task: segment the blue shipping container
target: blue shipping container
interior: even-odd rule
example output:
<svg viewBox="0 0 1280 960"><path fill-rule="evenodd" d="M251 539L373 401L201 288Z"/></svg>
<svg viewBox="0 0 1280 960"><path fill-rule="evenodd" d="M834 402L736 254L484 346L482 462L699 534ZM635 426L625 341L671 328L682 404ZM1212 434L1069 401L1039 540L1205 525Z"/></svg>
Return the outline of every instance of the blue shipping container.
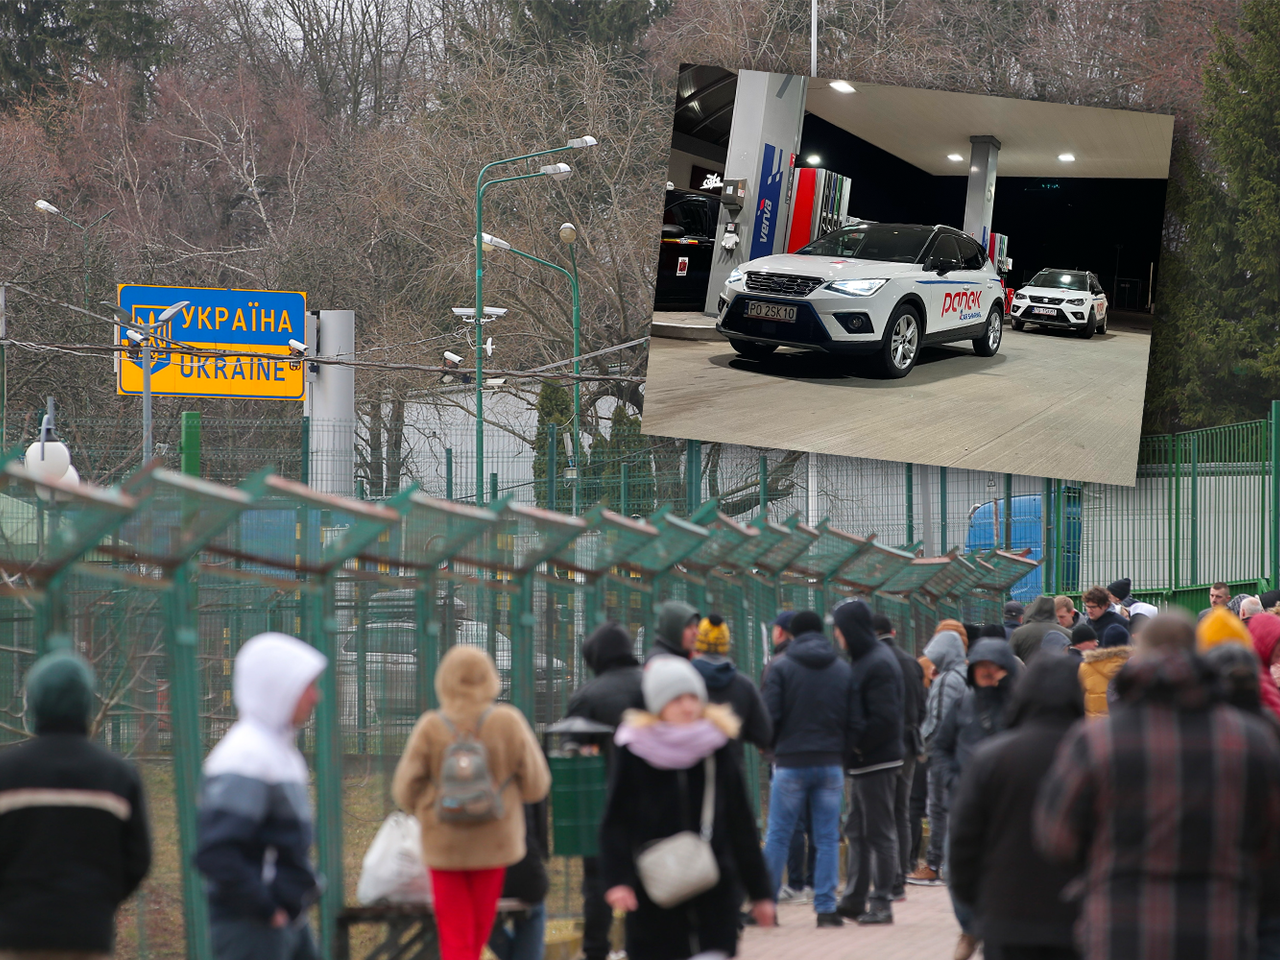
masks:
<svg viewBox="0 0 1280 960"><path fill-rule="evenodd" d="M1039 561L1044 559L1044 516L1042 512L1042 494L1016 496L1012 498L1011 548L1015 551L1030 548L1029 558ZM1080 492L1077 488L1068 487L1063 490L1062 570L1058 582L1073 586L1078 580L1080 563L1081 521ZM970 515L966 544L966 552L976 553L1004 547L1005 500L1000 499L984 503L974 508ZM1011 587L1011 598L1026 603L1043 593L1043 566L1030 572Z"/></svg>

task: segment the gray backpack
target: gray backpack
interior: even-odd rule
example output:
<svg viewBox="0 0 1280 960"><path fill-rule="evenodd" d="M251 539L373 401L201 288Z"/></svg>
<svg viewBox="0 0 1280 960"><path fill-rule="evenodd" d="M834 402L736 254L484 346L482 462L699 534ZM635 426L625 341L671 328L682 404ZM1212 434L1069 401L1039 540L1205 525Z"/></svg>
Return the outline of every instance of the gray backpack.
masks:
<svg viewBox="0 0 1280 960"><path fill-rule="evenodd" d="M458 824L476 824L490 822L501 818L503 814L502 792L507 784L498 785L490 771L487 749L479 739L480 728L491 711L487 710L478 717L474 733L461 732L443 713L438 714L454 737L453 742L445 749L439 783L439 792L434 805L439 822Z"/></svg>

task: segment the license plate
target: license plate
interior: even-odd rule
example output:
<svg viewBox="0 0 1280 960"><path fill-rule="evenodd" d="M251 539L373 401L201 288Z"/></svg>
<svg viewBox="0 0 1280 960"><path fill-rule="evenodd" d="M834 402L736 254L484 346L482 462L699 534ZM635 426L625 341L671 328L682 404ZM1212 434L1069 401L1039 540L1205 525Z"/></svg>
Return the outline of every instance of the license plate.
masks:
<svg viewBox="0 0 1280 960"><path fill-rule="evenodd" d="M797 307L793 306L769 303L755 302L748 302L746 309L746 316L778 321L793 322L797 319Z"/></svg>
<svg viewBox="0 0 1280 960"><path fill-rule="evenodd" d="M1058 312L1055 308L1045 307L1033 307L1031 312L1040 315L1056 316Z"/></svg>

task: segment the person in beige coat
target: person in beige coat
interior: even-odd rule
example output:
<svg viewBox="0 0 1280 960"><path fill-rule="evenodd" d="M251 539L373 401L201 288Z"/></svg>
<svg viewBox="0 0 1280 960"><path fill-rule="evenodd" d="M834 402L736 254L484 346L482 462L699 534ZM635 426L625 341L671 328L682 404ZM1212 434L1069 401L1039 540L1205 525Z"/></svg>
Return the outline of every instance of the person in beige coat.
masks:
<svg viewBox="0 0 1280 960"><path fill-rule="evenodd" d="M494 703L501 687L495 664L485 651L460 644L449 649L436 671L435 688L441 707L423 715L415 725L395 773L391 793L399 806L416 817L421 827L423 860L431 876L442 960L479 960L493 925L506 867L526 856L524 804L544 800L550 788L550 773L543 752L522 712L509 705ZM474 735L486 749L489 772L501 791L502 811L500 817L480 823L441 823L436 808L445 754L458 735Z"/></svg>

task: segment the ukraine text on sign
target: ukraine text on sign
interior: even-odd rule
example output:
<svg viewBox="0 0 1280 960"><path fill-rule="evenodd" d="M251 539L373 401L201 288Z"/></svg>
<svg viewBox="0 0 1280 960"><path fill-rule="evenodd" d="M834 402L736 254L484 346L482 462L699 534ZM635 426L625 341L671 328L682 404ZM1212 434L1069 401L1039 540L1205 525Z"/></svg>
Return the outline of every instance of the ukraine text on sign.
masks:
<svg viewBox="0 0 1280 960"><path fill-rule="evenodd" d="M303 364L291 355L289 340L305 341L306 300L305 293L213 288L164 287L124 284L119 287L119 304L139 326L152 328L151 387L153 395L229 397L292 400L302 400L305 390ZM118 392L125 395L142 393L143 361L136 349L118 363ZM247 356L195 356L166 341L201 349L229 351L244 349ZM169 305L188 300L188 305L162 325L157 320ZM129 347L123 328L119 330L119 343Z"/></svg>

